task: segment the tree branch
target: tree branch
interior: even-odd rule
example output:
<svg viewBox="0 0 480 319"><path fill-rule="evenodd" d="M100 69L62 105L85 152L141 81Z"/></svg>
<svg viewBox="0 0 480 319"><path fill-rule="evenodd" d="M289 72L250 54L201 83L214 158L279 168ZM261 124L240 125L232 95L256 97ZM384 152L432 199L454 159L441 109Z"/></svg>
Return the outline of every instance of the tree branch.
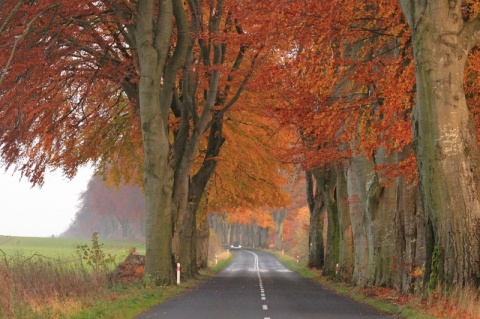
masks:
<svg viewBox="0 0 480 319"><path fill-rule="evenodd" d="M33 18L29 22L25 28L25 29L21 35L14 40L13 46L11 50L9 58L7 61L6 65L5 65L0 78L0 84L2 84L6 77L8 70L10 67L17 48L20 43L30 31L31 30L34 23L44 14L48 11L59 6L61 4L54 4L44 9L40 12ZM4 27L3 25L2 28Z"/></svg>

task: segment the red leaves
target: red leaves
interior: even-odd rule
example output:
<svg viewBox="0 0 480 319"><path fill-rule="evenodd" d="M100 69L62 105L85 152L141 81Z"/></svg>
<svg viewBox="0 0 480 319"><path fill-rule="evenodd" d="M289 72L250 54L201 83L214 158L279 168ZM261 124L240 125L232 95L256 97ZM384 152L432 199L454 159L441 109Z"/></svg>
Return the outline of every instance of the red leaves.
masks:
<svg viewBox="0 0 480 319"><path fill-rule="evenodd" d="M123 32L118 29L119 16L100 3L63 1L57 1L53 6L51 1L37 1L32 4L23 4L15 9L3 5L0 11L0 21L4 21L0 54L0 65L8 69L0 89L0 140L1 150L7 165L15 164L34 183L42 183L43 172L50 167L62 167L70 177L78 166L88 161L94 161L106 154L98 151L99 147L111 147L120 142L118 127L125 129L128 121L118 120L129 111L122 92L128 86L135 86L136 74L132 56ZM9 54L15 49L12 61L8 64ZM19 43L15 42L22 33L26 35ZM13 1L8 1L8 5L15 5Z"/></svg>
<svg viewBox="0 0 480 319"><path fill-rule="evenodd" d="M288 19L277 22L282 28L282 39L276 42L276 54L271 57L269 69L262 78L262 88L269 88L276 97L275 114L284 125L294 125L299 132L302 143L296 143L292 155L303 163L306 168L325 166L361 152L370 156L382 148L390 152L401 152L411 141L409 114L413 106L414 72L409 44L409 32L402 18L401 11L396 2L384 1L366 6L364 3L339 0L331 2L305 1L300 5L293 1L277 9L280 18L288 14Z"/></svg>

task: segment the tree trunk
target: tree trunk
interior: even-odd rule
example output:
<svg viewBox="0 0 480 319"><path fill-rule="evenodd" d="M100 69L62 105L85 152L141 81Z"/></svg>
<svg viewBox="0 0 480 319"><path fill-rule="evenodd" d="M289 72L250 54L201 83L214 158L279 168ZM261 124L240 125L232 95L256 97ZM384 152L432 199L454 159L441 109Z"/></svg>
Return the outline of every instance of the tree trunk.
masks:
<svg viewBox="0 0 480 319"><path fill-rule="evenodd" d="M196 258L197 264L200 268L204 268L208 267L209 245L209 241L210 229L209 224L207 218L207 214L203 214L204 218L200 222L199 226L196 233Z"/></svg>
<svg viewBox="0 0 480 319"><path fill-rule="evenodd" d="M373 240L372 228L368 221L365 202L366 196L366 185L367 177L373 170L373 164L365 159L362 155L352 158L347 173L347 181L348 197L354 247L354 268L352 276L352 283L361 286L368 284L371 277L370 270L373 260L373 253L371 252Z"/></svg>
<svg viewBox="0 0 480 319"><path fill-rule="evenodd" d="M418 191L418 186L409 184L405 181L405 176L401 176L396 179L396 212L395 219L396 241L395 267L397 267L397 290L403 293L409 293L414 292L415 287L418 287L423 277L421 269L425 262L425 229L424 224L425 222L423 212L421 209L419 192ZM404 159L400 156L400 160Z"/></svg>
<svg viewBox="0 0 480 319"><path fill-rule="evenodd" d="M139 102L143 141L145 158L143 174L147 215L146 240L146 257L145 274L146 280L151 281L158 285L167 285L173 283L172 242L172 207L171 203L173 188L173 169L174 155L169 141L168 126L169 111L172 99L172 91L177 73L183 62L188 42L188 29L186 16L182 1L176 0L165 1L160 3L160 8L156 10L152 0L139 0L138 5L136 42L140 67ZM177 44L167 67L165 63L170 50L170 42L173 30L172 21L174 16L177 27ZM157 19L155 27L153 20ZM154 17L156 11L158 16Z"/></svg>
<svg viewBox="0 0 480 319"><path fill-rule="evenodd" d="M336 188L337 192L338 217L340 234L339 239L339 255L338 259L339 267L339 276L346 282L350 282L352 278L354 266L354 246L352 228L349 209L346 175L346 171L341 171L342 166L340 165L337 169L337 184Z"/></svg>
<svg viewBox="0 0 480 319"><path fill-rule="evenodd" d="M334 277L336 273L336 265L338 262L339 254L340 234L337 203L336 196L336 183L337 181L335 169L318 169L313 171L317 186L319 188L326 211L327 217L327 225L325 257L323 270L323 274L327 276Z"/></svg>
<svg viewBox="0 0 480 319"><path fill-rule="evenodd" d="M315 196L313 208L310 215L309 240L309 258L308 263L309 267L313 268L322 269L324 265L325 253L323 236L324 220L326 212L326 208L323 203L323 199L318 188Z"/></svg>
<svg viewBox="0 0 480 319"><path fill-rule="evenodd" d="M259 242L259 247L262 248L269 248L269 228L260 227L256 226L259 228L259 237L260 235Z"/></svg>
<svg viewBox="0 0 480 319"><path fill-rule="evenodd" d="M280 250L284 247L282 247L283 237L283 227L286 216L286 211L287 210L283 209L282 210L273 212L272 215L274 222L275 229L274 230L274 247L276 250Z"/></svg>
<svg viewBox="0 0 480 319"><path fill-rule="evenodd" d="M415 61L417 97L413 115L413 129L415 152L417 160L421 196L431 240L427 240L427 253L426 273L431 289L441 282L447 287L472 285L477 287L480 282L480 249L478 241L473 238L478 230L475 224L480 218L480 204L479 197L480 169L479 164L480 156L475 125L467 107L463 86L465 62L469 52L480 38L479 30L480 22L478 18L464 23L461 10L462 1L421 1L399 0L412 31L413 47Z"/></svg>
<svg viewBox="0 0 480 319"><path fill-rule="evenodd" d="M314 179L311 171L307 171L305 175L306 179L306 186L307 200L310 213L309 238L309 246L308 267L313 268L322 269L324 265L324 248L323 233L325 210L321 193L319 186L314 191Z"/></svg>
<svg viewBox="0 0 480 319"><path fill-rule="evenodd" d="M382 178L380 174L372 172L367 183L367 213L373 233L373 240L371 252L373 255L373 261L371 271L372 276L369 280L374 284L378 286L394 287L397 276L394 270L393 257L396 253L395 240L395 228L392 221L395 219L395 208L396 190L395 184L383 185L390 181ZM386 155L385 149L380 149L375 152L375 159L376 165L392 165L396 159L395 154Z"/></svg>

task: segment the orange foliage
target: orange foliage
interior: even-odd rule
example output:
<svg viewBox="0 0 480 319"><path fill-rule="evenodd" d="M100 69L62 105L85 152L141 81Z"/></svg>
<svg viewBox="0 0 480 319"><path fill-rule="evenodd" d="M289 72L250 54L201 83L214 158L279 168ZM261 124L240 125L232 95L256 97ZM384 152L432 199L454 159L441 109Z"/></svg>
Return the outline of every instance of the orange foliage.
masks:
<svg viewBox="0 0 480 319"><path fill-rule="evenodd" d="M276 53L271 56L269 69L264 74L262 86L268 88L275 101L273 106L280 121L285 125L295 125L303 142L293 145L292 155L307 168L323 166L362 152L371 158L380 147L390 152L400 152L411 143L410 113L414 103L414 73L410 45L410 35L397 2L383 0L374 4L361 1L336 0L328 3L310 0L300 3L287 1L279 8L281 17L278 22L286 41L278 41ZM407 161L400 170L415 175L415 161Z"/></svg>
<svg viewBox="0 0 480 319"><path fill-rule="evenodd" d="M284 231L283 235L284 245L286 247L290 250L295 252L295 254L299 253L303 249L308 249L308 243L309 225L310 213L308 208L305 204L305 206L293 209L287 215L287 217L284 223Z"/></svg>
<svg viewBox="0 0 480 319"><path fill-rule="evenodd" d="M246 225L254 224L260 227L269 228L273 228L274 226L273 220L269 210L265 209L251 209L240 208L234 209L227 210L227 223L231 224L236 223Z"/></svg>
<svg viewBox="0 0 480 319"><path fill-rule="evenodd" d="M116 147L121 147L125 133L131 131L135 118L130 114L134 105L125 98L137 84L133 53L128 47L124 32L117 27L125 22L121 15L115 15L104 2L71 1L61 0L56 2L41 0L36 2L8 1L1 6L0 21L4 21L0 43L0 66L5 67L0 90L0 144L2 156L7 166L14 165L33 183L43 184L43 172L52 167L61 167L70 178L75 174L78 166L90 161L104 160ZM127 16L132 13L127 0L116 6ZM17 41L19 34L26 34L22 41ZM32 26L24 33L30 22ZM11 8L18 4L17 11Z"/></svg>
<svg viewBox="0 0 480 319"><path fill-rule="evenodd" d="M306 168L324 166L362 152L372 159L380 148L387 149L386 154L404 151L412 142L410 115L414 99L415 79L410 35L397 1L382 0L374 2L338 0L327 2L314 0L290 1L227 0L219 31L212 33L208 26L215 11L208 5L199 8L202 19L194 31L195 44L190 71L196 74L195 106L202 112L213 71L221 70L219 91L213 112L225 111L224 134L226 140L223 151L216 157L218 168L208 188L209 206L213 209L283 206L290 200L277 189L283 181L277 168L285 168L275 158L301 163ZM56 1L40 0L35 2L3 1L0 13L2 24L0 43L0 149L5 166L14 165L32 182L42 184L45 170L60 166L70 178L81 164L92 162L115 183L124 180L140 183L143 158L142 143L137 112L138 74L135 52L128 34L135 11L136 1ZM480 96L477 91L480 74L480 60L477 48L471 53L465 74L466 94L476 121L480 124ZM389 179L404 174L415 181L415 160L412 154L395 165L380 166L376 169ZM220 43L225 54L222 63L212 63L213 47ZM475 15L479 9L479 1L467 0L463 15ZM197 155L193 175L202 164L207 141L203 140ZM172 133L179 129L181 120L172 113L171 124ZM176 90L181 100L183 79L179 78ZM295 129L299 137L294 139L288 129ZM192 114L188 121L193 124L198 119ZM191 24L198 17L189 12ZM236 103L235 108L230 108L230 102ZM201 49L197 44L209 44Z"/></svg>

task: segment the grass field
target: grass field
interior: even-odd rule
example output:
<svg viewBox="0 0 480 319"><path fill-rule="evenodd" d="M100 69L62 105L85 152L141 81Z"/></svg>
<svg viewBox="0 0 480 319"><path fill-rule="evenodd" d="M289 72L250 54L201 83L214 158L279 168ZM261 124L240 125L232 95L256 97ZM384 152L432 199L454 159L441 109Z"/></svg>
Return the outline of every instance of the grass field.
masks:
<svg viewBox="0 0 480 319"><path fill-rule="evenodd" d="M156 287L140 282L128 285L122 283L114 284L109 280L109 273L113 268L108 254L116 255L116 263L123 261L129 250L134 246L139 254L145 254L145 247L144 243L123 241L84 239L40 238L0 236L0 298L0 319L46 319L88 319L92 318L105 319L124 319L131 318L157 304L198 284L226 266L233 256L226 252L219 255L219 265L209 263L210 268L201 272L197 278L185 280L179 285ZM89 248L87 256L91 257L84 261L79 258L76 247L84 245ZM90 265L87 260L93 261L97 267Z"/></svg>
<svg viewBox="0 0 480 319"><path fill-rule="evenodd" d="M35 254L48 257L55 258L69 259L78 257L76 251L78 246L92 243L90 238L81 239L63 238L49 238L27 237L3 236L0 235L0 248L7 256L11 256L15 254L20 254L24 256L30 256ZM105 240L101 239L99 241L103 246L103 250L107 253L115 255L120 259L124 258L129 250L133 247L141 254L145 253L145 242Z"/></svg>

